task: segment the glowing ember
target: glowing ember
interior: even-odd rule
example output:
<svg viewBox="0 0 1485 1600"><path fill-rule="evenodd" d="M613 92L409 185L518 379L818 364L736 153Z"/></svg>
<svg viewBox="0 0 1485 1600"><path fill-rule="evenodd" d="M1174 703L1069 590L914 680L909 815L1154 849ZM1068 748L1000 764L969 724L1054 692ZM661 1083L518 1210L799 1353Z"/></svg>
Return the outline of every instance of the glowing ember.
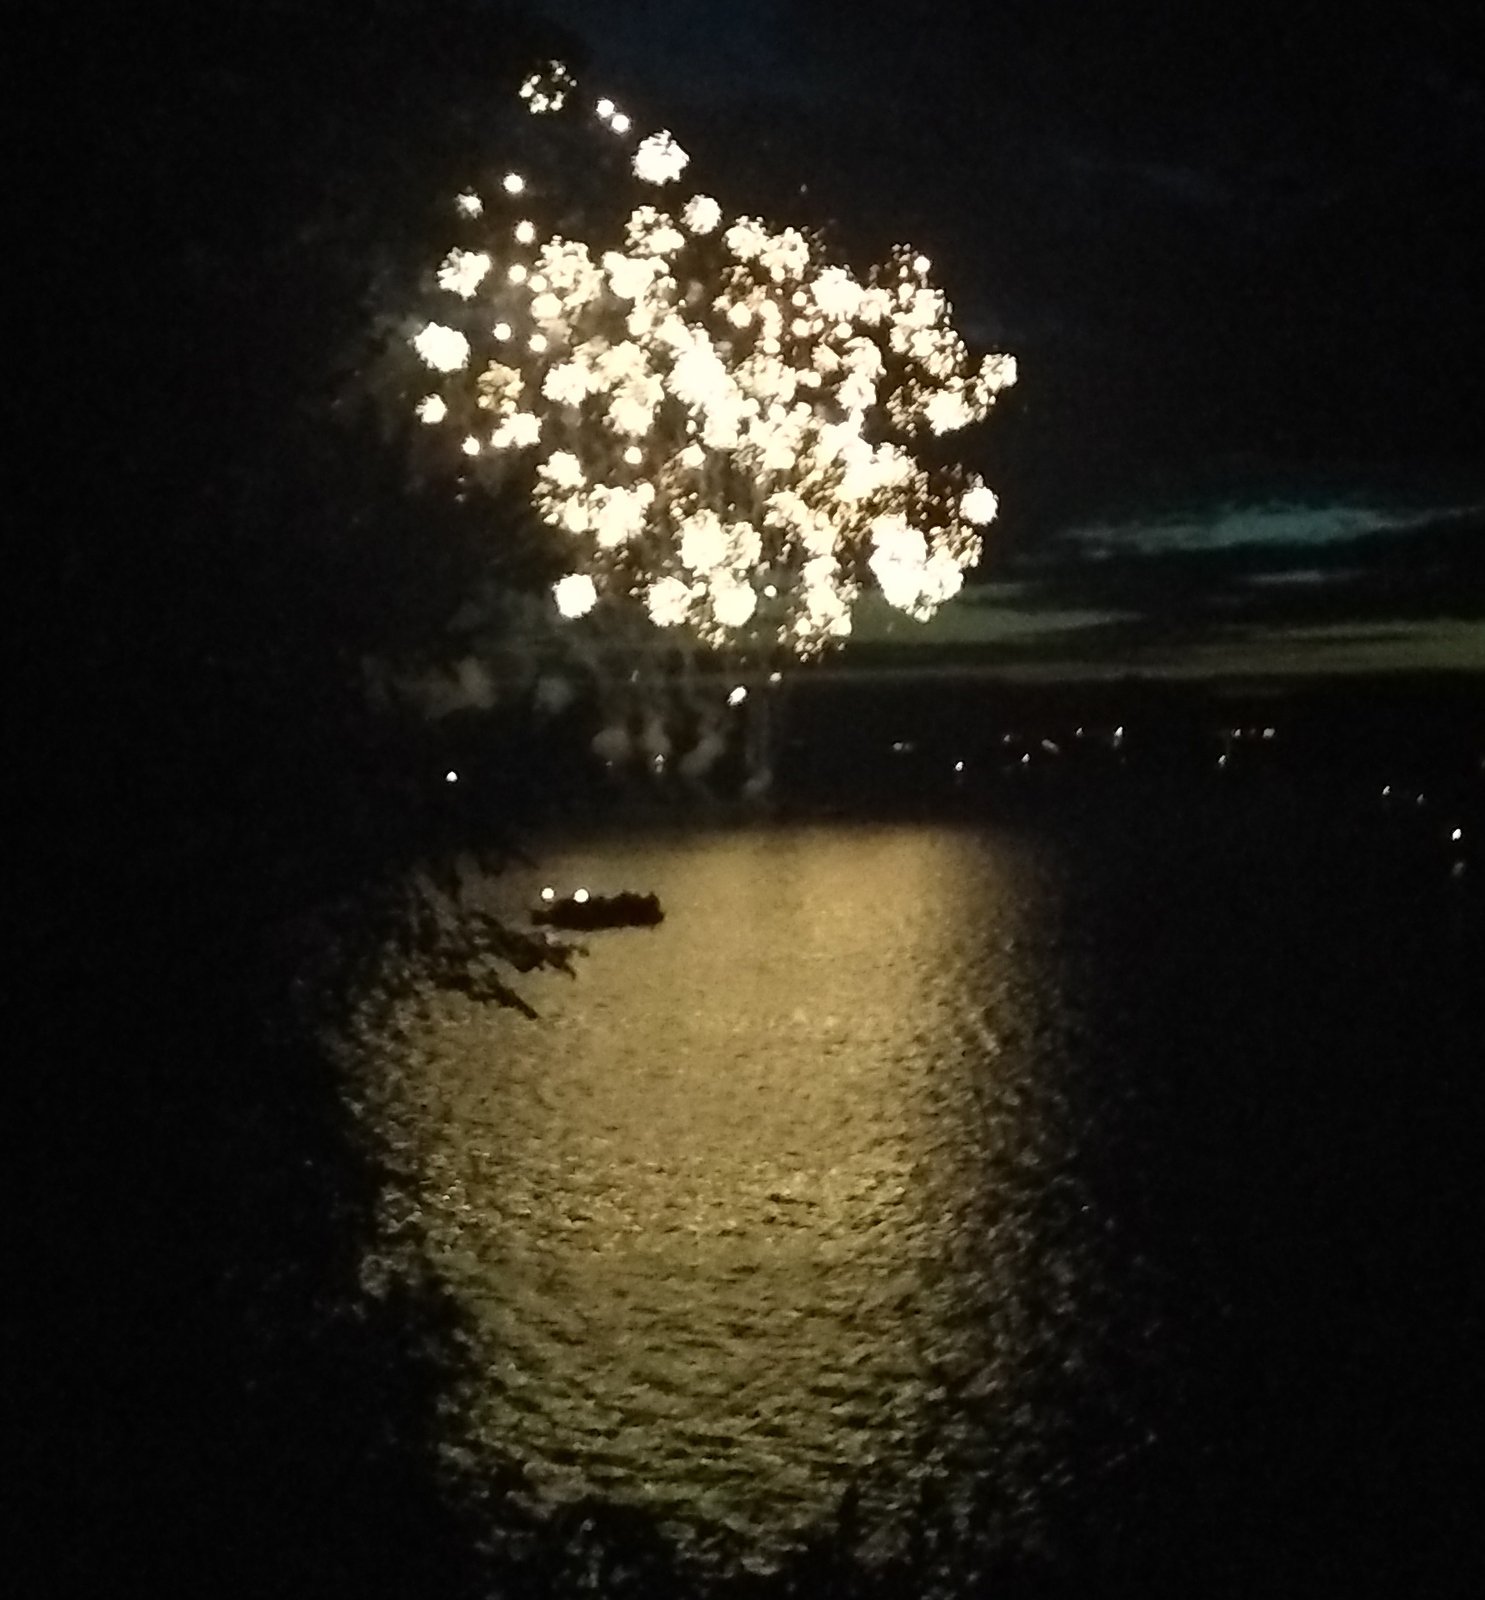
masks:
<svg viewBox="0 0 1485 1600"><path fill-rule="evenodd" d="M575 81L562 63L553 61L545 68L529 75L519 90L520 98L526 102L529 110L535 115L552 113L560 110L565 103L567 96L575 87Z"/></svg>
<svg viewBox="0 0 1485 1600"><path fill-rule="evenodd" d="M664 185L677 180L689 161L689 157L668 131L661 131L642 140L636 151L633 162L634 174L644 182L656 185Z"/></svg>
<svg viewBox="0 0 1485 1600"><path fill-rule="evenodd" d="M539 442L541 428L539 419L528 413L516 413L503 420L492 437L492 445L499 447L513 446L518 448L532 446Z"/></svg>
<svg viewBox="0 0 1485 1600"><path fill-rule="evenodd" d="M720 223L722 215L720 204L708 196L696 195L688 201L682 213L685 224L695 234L708 234L714 232Z"/></svg>
<svg viewBox="0 0 1485 1600"><path fill-rule="evenodd" d="M960 500L960 513L967 522L977 525L987 524L994 519L998 509L997 495L982 483L976 481Z"/></svg>
<svg viewBox="0 0 1485 1600"><path fill-rule="evenodd" d="M573 574L560 579L553 587L554 599L560 614L566 618L573 619L583 616L592 610L597 600L597 590L591 578L584 574Z"/></svg>
<svg viewBox="0 0 1485 1600"><path fill-rule="evenodd" d="M456 249L450 253L438 270L437 276L439 287L470 300L491 268L491 258L483 252L470 252Z"/></svg>
<svg viewBox="0 0 1485 1600"><path fill-rule="evenodd" d="M457 330L430 322L412 341L417 352L430 367L440 372L451 373L464 367L469 360L470 348L467 338Z"/></svg>

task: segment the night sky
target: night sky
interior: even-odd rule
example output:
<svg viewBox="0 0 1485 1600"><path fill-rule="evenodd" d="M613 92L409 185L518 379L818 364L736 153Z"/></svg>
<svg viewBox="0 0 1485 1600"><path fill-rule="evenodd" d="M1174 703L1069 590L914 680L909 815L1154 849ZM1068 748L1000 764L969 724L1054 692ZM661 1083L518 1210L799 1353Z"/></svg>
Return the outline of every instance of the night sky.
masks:
<svg viewBox="0 0 1485 1600"><path fill-rule="evenodd" d="M1273 587L1254 593L1254 552L1262 573L1297 575L1285 595L1325 593L1326 619L1364 570L1366 594L1348 593L1342 609L1410 615L1485 609L1479 551L1485 543L1485 261L1485 88L1477 27L1440 4L1359 9L1330 2L1095 7L1068 0L907 7L878 3L599 4L597 0L542 0L539 10L583 40L589 80L621 95L647 125L670 124L697 159L692 173L730 205L825 226L859 264L901 238L930 252L970 343L1015 351L1023 378L965 450L1002 493L1003 521L981 578L1030 582L1056 606L1129 604L1131 584L1167 612L1192 592L1192 555L1205 559L1205 602L1272 612ZM1410 562L1407 540L1427 535L1428 554Z"/></svg>
<svg viewBox="0 0 1485 1600"><path fill-rule="evenodd" d="M90 301L86 359L113 374L115 425L89 458L100 482L140 506L119 580L152 595L187 581L215 590L220 573L181 566L230 542L201 537L229 475L261 492L266 460L299 472L309 434L295 420L334 389L327 373L409 295L408 265L427 262L456 175L499 155L513 83L544 52L568 55L588 93L616 95L642 128L670 127L694 159L688 175L730 209L821 229L859 269L902 240L930 254L970 346L1013 351L1022 375L986 425L954 441L1001 495L1002 512L980 573L996 638L1029 609L1056 619L1153 619L1164 633L1199 638L1215 619L1257 627L1462 619L1485 666L1485 261L1485 77L1478 10L1437 0L1356 9L1332 0L1221 0L1198 8L1044 0L893 6L878 0L684 4L674 0L529 0L528 5L266 0L207 18L185 6L67 53L66 101L81 117L94 176L52 220L59 248L108 246L111 273ZM324 593L373 645L393 598L427 588L432 616L458 578L441 557L379 565L355 532L322 573L299 580L295 536L237 539L233 582L259 583L269 551L278 595ZM373 485L359 456L341 478ZM202 640L225 624L203 612Z"/></svg>
<svg viewBox="0 0 1485 1600"><path fill-rule="evenodd" d="M593 53L589 75L639 99L645 121L673 121L699 152L697 169L744 203L756 194L783 206L828 223L856 250L907 237L934 255L972 339L1003 340L1022 354L1028 382L1016 422L1016 465L1049 458L1100 484L1163 473L1179 476L1218 461L1313 467L1476 465L1483 444L1481 359L1485 337L1475 245L1485 173L1485 90L1462 31L1416 7L1388 23L1336 5L1215 5L1183 20L1156 6L982 5L587 4L584 0L545 0L540 9L579 32Z"/></svg>

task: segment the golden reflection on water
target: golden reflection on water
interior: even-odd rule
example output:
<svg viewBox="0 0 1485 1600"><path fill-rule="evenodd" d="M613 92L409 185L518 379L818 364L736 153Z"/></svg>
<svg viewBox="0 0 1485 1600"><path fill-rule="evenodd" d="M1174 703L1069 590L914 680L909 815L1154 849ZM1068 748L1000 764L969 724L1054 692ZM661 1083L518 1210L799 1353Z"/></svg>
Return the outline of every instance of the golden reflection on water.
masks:
<svg viewBox="0 0 1485 1600"><path fill-rule="evenodd" d="M1023 1372L1036 1347L1071 1338L1069 1308L1028 1311L1022 1279L1038 1242L1037 1187L1059 1162L1058 1135L1026 1043L1047 982L1017 951L1049 891L1013 846L945 828L778 829L610 841L545 850L539 875L477 886L503 905L533 904L540 887L657 890L667 911L663 926L592 934L575 982L555 973L524 983L539 1022L441 990L406 999L370 1050L384 1135L406 1160L406 1189L389 1200L388 1227L415 1216L436 1271L474 1316L481 1377L460 1399L459 1444L520 1460L549 1498L601 1497L651 1507L675 1534L766 1560L828 1514L854 1480L867 1516L889 1539L924 1474L995 1452L995 1419L1026 1413Z"/></svg>

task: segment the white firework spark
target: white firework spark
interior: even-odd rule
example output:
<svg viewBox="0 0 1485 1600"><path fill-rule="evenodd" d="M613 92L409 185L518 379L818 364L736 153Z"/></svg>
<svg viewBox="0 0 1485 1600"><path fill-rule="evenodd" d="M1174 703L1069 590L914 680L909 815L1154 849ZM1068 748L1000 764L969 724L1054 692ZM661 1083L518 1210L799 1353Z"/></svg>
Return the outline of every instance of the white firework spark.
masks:
<svg viewBox="0 0 1485 1600"><path fill-rule="evenodd" d="M559 580L554 586L554 598L560 614L565 618L574 619L587 614L597 602L597 591L592 579L585 574L571 574Z"/></svg>
<svg viewBox="0 0 1485 1600"><path fill-rule="evenodd" d="M438 323L429 323L412 339L413 346L428 366L441 373L451 373L465 367L469 361L470 345L465 335L457 330Z"/></svg>
<svg viewBox="0 0 1485 1600"><path fill-rule="evenodd" d="M747 215L726 222L718 201L700 193L664 210L635 195L618 235L590 241L541 235L523 175L508 173L500 187L523 211L512 216L461 195L455 206L481 235L477 247L450 250L437 271L441 310L411 340L419 357L446 381L417 403L423 423L447 425L469 454L465 471L496 481L526 473L534 506L566 550L572 571L553 588L558 612L573 619L607 603L640 605L653 623L713 646L779 647L807 657L850 633L854 601L869 582L895 607L923 619L958 590L998 509L995 493L974 476L924 463L916 447L980 421L1017 374L1008 354L972 360L924 257L904 248L862 277L828 258L818 238ZM638 186L675 184L690 160L668 131L639 140L630 163ZM557 110L575 85L555 63L521 89L532 112ZM629 123L608 99L595 102L599 123L621 134Z"/></svg>
<svg viewBox="0 0 1485 1600"><path fill-rule="evenodd" d="M527 76L518 93L533 115L553 113L561 110L568 96L577 87L574 78L562 63L554 61Z"/></svg>
<svg viewBox="0 0 1485 1600"><path fill-rule="evenodd" d="M689 155L681 148L668 131L661 131L647 137L640 142L633 159L633 169L636 176L646 183L661 186L677 180L689 161Z"/></svg>
<svg viewBox="0 0 1485 1600"><path fill-rule="evenodd" d="M437 272L438 286L465 299L472 298L478 287L490 270L492 263L488 254L455 249L451 251Z"/></svg>

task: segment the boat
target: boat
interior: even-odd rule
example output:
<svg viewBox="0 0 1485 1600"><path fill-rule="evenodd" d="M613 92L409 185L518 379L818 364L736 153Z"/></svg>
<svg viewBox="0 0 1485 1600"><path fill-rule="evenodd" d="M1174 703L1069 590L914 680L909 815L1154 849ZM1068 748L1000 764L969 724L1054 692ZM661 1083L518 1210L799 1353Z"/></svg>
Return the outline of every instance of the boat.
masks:
<svg viewBox="0 0 1485 1600"><path fill-rule="evenodd" d="M657 895L625 891L610 895L596 895L580 889L565 897L543 894L543 904L530 913L533 924L579 931L621 927L654 927L664 920L664 913Z"/></svg>

